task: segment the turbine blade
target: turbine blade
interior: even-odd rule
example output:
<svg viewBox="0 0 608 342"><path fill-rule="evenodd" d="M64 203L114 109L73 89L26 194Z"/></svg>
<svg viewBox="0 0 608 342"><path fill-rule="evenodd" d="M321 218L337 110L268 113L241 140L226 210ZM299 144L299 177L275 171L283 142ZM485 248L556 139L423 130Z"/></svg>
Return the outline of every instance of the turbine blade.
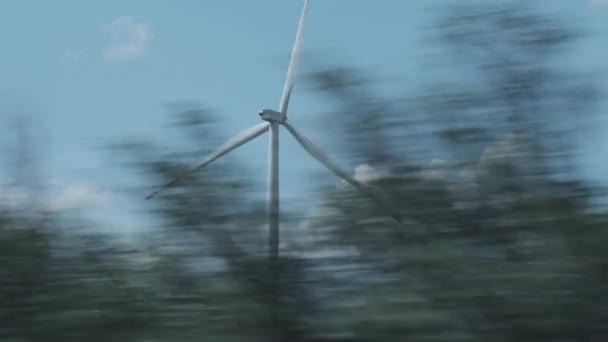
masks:
<svg viewBox="0 0 608 342"><path fill-rule="evenodd" d="M263 122L243 131L242 131L230 139L210 154L203 160L190 170L191 173L202 168L231 151L244 144L252 140L258 136L266 132L269 128L270 124L267 122ZM145 199L150 199L152 198L162 191L173 185L181 179L181 177L176 177L171 180L155 191L149 194Z"/></svg>
<svg viewBox="0 0 608 342"><path fill-rule="evenodd" d="M380 197L375 194L371 189L355 179L347 172L343 170L324 154L321 149L312 143L307 137L302 134L289 122L286 119L283 123L284 127L289 131L300 144L308 153L336 175L349 183L356 188L362 193L368 197L383 209L387 211L388 214L400 224L402 224L400 215L397 215L395 211L389 208Z"/></svg>
<svg viewBox="0 0 608 342"><path fill-rule="evenodd" d="M295 74L295 69L297 61L299 56L302 38L303 36L304 28L308 10L308 4L309 0L304 0L304 4L303 6L301 15L291 56L288 68L287 75L284 85L283 91L280 103L279 111L285 114L287 113L290 98L292 90L294 86Z"/></svg>

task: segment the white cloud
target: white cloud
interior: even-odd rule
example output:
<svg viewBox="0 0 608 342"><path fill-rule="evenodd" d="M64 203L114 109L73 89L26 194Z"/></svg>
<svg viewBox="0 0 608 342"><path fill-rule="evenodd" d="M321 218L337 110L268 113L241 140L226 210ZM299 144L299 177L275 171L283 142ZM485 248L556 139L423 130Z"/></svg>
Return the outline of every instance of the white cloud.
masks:
<svg viewBox="0 0 608 342"><path fill-rule="evenodd" d="M37 203L41 204L45 210L56 212L85 209L95 209L105 204L111 195L109 191L98 188L93 186L81 184L61 184L56 182L49 185L44 193L42 198L35 198ZM37 194L32 194L23 189L14 187L1 190L0 196L0 204L12 208L18 208L31 202L33 196L41 196Z"/></svg>
<svg viewBox="0 0 608 342"><path fill-rule="evenodd" d="M382 178L390 176L390 172L384 168L378 167L374 167L367 164L361 164L356 167L352 176L356 180L364 184L372 182ZM348 183L344 180L339 180L336 186L339 188L343 188L348 186Z"/></svg>
<svg viewBox="0 0 608 342"><path fill-rule="evenodd" d="M47 205L51 211L58 211L94 208L106 203L110 196L110 192L93 186L80 184L72 184L65 186L59 187L51 191L47 199Z"/></svg>
<svg viewBox="0 0 608 342"><path fill-rule="evenodd" d="M26 192L16 188L7 188L2 190L0 194L0 205L9 207L10 208L15 208L25 204L29 200L29 196Z"/></svg>
<svg viewBox="0 0 608 342"><path fill-rule="evenodd" d="M313 250L297 251L292 255L302 258L310 260L317 259L342 258L349 257L355 257L361 255L360 251L354 246L345 246L343 247L337 247L317 248Z"/></svg>
<svg viewBox="0 0 608 342"><path fill-rule="evenodd" d="M140 22L133 18L128 16L124 16L113 20L110 22L102 25L102 29L109 37L111 41L106 47L103 52L103 58L107 61L118 61L135 59L144 55L153 37L151 30L148 24Z"/></svg>
<svg viewBox="0 0 608 342"><path fill-rule="evenodd" d="M84 54L84 51L80 50L66 50L63 55L64 59L74 62L79 62Z"/></svg>
<svg viewBox="0 0 608 342"><path fill-rule="evenodd" d="M480 166L487 166L492 163L501 162L513 161L524 156L527 152L526 150L521 148L521 144L525 136L520 136L512 134L509 134L489 144L484 150L479 163Z"/></svg>
<svg viewBox="0 0 608 342"><path fill-rule="evenodd" d="M588 3L589 7L590 7L593 9L603 9L608 8L608 0L589 0Z"/></svg>
<svg viewBox="0 0 608 342"><path fill-rule="evenodd" d="M448 177L449 171L449 165L447 161L439 159L434 159L420 171L420 176L426 179L437 180L444 180Z"/></svg>
<svg viewBox="0 0 608 342"><path fill-rule="evenodd" d="M365 183L379 179L383 176L381 172L375 168L369 165L365 164L361 164L355 168L355 171L353 177L357 180L361 182Z"/></svg>

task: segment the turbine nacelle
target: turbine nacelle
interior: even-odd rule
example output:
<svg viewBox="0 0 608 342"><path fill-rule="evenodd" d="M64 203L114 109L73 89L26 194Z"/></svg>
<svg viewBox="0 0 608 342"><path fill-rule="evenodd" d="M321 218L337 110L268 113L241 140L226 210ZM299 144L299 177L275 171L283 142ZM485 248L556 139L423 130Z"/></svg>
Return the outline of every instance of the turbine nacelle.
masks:
<svg viewBox="0 0 608 342"><path fill-rule="evenodd" d="M259 112L258 112L262 120L270 122L282 123L286 120L286 116L284 113L270 109L260 109Z"/></svg>

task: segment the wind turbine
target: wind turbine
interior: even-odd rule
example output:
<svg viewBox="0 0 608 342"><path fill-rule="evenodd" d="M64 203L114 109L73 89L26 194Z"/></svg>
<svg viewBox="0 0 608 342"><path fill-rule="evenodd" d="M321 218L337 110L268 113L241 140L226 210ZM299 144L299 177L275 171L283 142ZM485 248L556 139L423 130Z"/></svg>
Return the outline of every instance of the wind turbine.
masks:
<svg viewBox="0 0 608 342"><path fill-rule="evenodd" d="M278 111L271 109L259 109L259 115L264 122L258 124L237 134L210 154L193 168L191 172L197 171L219 158L242 145L269 131L268 188L267 208L269 231L269 251L272 258L278 257L279 235L279 135L279 127L283 126L310 155L332 172L352 185L386 209L381 199L369 188L356 180L345 171L340 168L331 160L314 144L295 127L287 118L287 113L290 97L294 86L295 74L295 68L299 55L308 8L309 0L304 0L302 11L290 60ZM178 182L181 177L175 177L157 190L148 195L146 199L151 199L160 192ZM389 211L389 215L401 224L399 216Z"/></svg>

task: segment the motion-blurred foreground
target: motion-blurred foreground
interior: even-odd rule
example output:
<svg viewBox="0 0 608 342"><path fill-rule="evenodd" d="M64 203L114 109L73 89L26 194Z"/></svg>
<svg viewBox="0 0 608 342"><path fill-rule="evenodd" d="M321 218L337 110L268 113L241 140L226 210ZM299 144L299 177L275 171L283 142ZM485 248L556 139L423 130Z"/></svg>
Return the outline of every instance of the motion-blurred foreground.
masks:
<svg viewBox="0 0 608 342"><path fill-rule="evenodd" d="M395 224L357 192L346 185L318 190L319 208L300 217L301 223L281 226L284 246L278 266L268 262L266 254L264 203L252 198L246 169L234 163L220 163L184 181L149 205L162 228L144 231L138 245L122 245L110 236L72 233L87 225L66 213L50 211L32 201L17 207L3 204L0 214L0 341L534 341L604 341L608 339L608 213L601 205L602 190L579 177L575 142L600 97L595 85L557 61L582 34L549 17L540 17L522 8L484 8L475 4L475 11L456 9L440 19L436 31L443 53L450 58L454 82L431 83L418 94L410 94L405 100L374 97L373 85L365 82L359 71L332 68L308 74L321 94L338 100L337 114L345 119L348 130L325 127L357 169L358 179L382 190L388 201L399 207L408 224L404 228ZM216 145L212 116L204 110L190 106L179 112L179 125L192 139L192 151L161 152L151 143L120 144L119 150L128 153L141 179L151 187L160 184ZM144 190L134 199L143 201Z"/></svg>

